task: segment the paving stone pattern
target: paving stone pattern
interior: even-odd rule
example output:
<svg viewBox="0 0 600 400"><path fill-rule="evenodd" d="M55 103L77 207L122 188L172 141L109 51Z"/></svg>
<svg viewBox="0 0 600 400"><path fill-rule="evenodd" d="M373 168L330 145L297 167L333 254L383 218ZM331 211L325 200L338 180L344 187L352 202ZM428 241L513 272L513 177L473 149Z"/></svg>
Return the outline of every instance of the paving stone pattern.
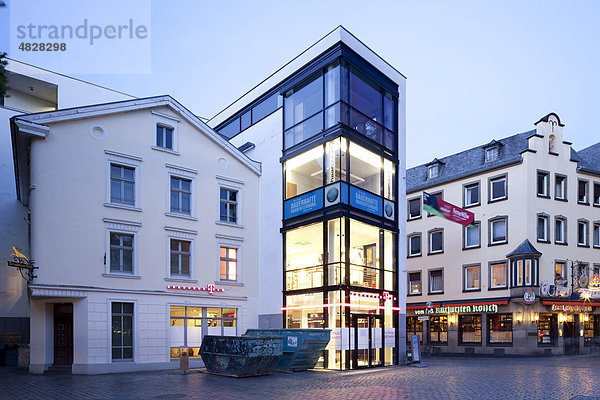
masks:
<svg viewBox="0 0 600 400"><path fill-rule="evenodd" d="M600 400L600 356L529 358L442 358L426 360L427 367L390 367L373 370L341 371L312 371L289 374L279 373L263 377L238 379L211 375L196 370L186 376L174 371L133 373L86 376L76 375L48 376L32 375L12 369L0 369L0 400L48 399L209 399L213 400L240 399L428 399L440 400L445 399L533 399Z"/></svg>

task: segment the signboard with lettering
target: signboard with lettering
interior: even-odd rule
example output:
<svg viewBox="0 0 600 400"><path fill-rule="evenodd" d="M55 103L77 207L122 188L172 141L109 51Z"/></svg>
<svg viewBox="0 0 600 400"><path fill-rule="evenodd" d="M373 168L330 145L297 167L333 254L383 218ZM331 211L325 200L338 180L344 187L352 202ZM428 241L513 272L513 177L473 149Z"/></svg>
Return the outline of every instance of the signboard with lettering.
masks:
<svg viewBox="0 0 600 400"><path fill-rule="evenodd" d="M284 218L287 219L302 215L319 209L323 208L323 189L319 188L310 192L297 196L284 202Z"/></svg>
<svg viewBox="0 0 600 400"><path fill-rule="evenodd" d="M415 315L429 315L440 314L457 313L461 314L466 313L498 313L498 304L490 304L480 305L474 304L476 305L468 305L446 306L429 307L429 308L415 310Z"/></svg>
<svg viewBox="0 0 600 400"><path fill-rule="evenodd" d="M554 304L551 306L551 310L554 311L572 313L593 312L593 307L591 306L571 305L566 305Z"/></svg>
<svg viewBox="0 0 600 400"><path fill-rule="evenodd" d="M350 185L350 205L354 207L370 213L375 215L382 216L383 208L383 202L382 198L378 196Z"/></svg>

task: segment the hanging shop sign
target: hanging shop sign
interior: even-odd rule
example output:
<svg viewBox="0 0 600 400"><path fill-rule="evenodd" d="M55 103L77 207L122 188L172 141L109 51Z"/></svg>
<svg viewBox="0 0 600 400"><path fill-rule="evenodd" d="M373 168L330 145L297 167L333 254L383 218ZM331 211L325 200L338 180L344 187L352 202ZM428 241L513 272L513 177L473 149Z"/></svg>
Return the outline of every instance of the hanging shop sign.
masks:
<svg viewBox="0 0 600 400"><path fill-rule="evenodd" d="M420 309L415 310L415 315L425 315L423 314L432 315L441 314L456 313L460 314L477 313L497 313L499 304L483 304L481 305L475 304L471 305L443 306L435 307L431 307Z"/></svg>
<svg viewBox="0 0 600 400"><path fill-rule="evenodd" d="M29 283L36 277L34 274L34 269L38 269L34 265L33 261L29 260L29 258L20 250L16 247L12 246L13 253L10 254L11 259L7 260L7 265L18 269L25 280L26 279ZM25 271L27 274L27 278L24 274Z"/></svg>
<svg viewBox="0 0 600 400"><path fill-rule="evenodd" d="M590 280L588 287L588 290L593 291L593 292L600 291L600 275L596 274L594 274Z"/></svg>
<svg viewBox="0 0 600 400"><path fill-rule="evenodd" d="M200 291L207 292L211 294L218 292L223 292L226 290L221 288L217 288L214 284L208 284L204 287L187 286L173 285L167 285L166 289L175 290Z"/></svg>
<svg viewBox="0 0 600 400"><path fill-rule="evenodd" d="M573 313L592 312L594 307L590 306L574 305L569 305L553 304L550 309L554 312L564 312Z"/></svg>

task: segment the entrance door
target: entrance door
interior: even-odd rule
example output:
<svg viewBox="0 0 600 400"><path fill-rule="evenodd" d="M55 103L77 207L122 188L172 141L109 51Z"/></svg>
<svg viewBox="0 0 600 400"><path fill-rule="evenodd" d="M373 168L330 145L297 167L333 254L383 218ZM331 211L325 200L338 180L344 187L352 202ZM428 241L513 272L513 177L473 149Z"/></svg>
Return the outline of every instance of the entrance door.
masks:
<svg viewBox="0 0 600 400"><path fill-rule="evenodd" d="M383 316L379 315L359 314L352 314L352 322L354 329L354 347L352 350L352 368L374 367L383 366L383 342L382 338Z"/></svg>
<svg viewBox="0 0 600 400"><path fill-rule="evenodd" d="M73 362L73 305L69 303L70 304L54 304L54 365L71 365Z"/></svg>
<svg viewBox="0 0 600 400"><path fill-rule="evenodd" d="M574 355L579 353L579 336L576 328L577 326L578 315L569 315L567 321L563 323L564 333L563 331L564 353L566 355Z"/></svg>

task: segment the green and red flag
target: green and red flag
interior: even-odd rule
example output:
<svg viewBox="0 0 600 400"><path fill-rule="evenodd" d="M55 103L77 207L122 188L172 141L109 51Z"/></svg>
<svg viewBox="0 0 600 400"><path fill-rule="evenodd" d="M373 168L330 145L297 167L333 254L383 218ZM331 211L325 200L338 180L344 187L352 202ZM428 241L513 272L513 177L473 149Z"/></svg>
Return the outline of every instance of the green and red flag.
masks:
<svg viewBox="0 0 600 400"><path fill-rule="evenodd" d="M423 209L430 213L460 224L464 226L468 226L472 224L474 220L474 215L473 213L463 209L425 192L423 193Z"/></svg>

